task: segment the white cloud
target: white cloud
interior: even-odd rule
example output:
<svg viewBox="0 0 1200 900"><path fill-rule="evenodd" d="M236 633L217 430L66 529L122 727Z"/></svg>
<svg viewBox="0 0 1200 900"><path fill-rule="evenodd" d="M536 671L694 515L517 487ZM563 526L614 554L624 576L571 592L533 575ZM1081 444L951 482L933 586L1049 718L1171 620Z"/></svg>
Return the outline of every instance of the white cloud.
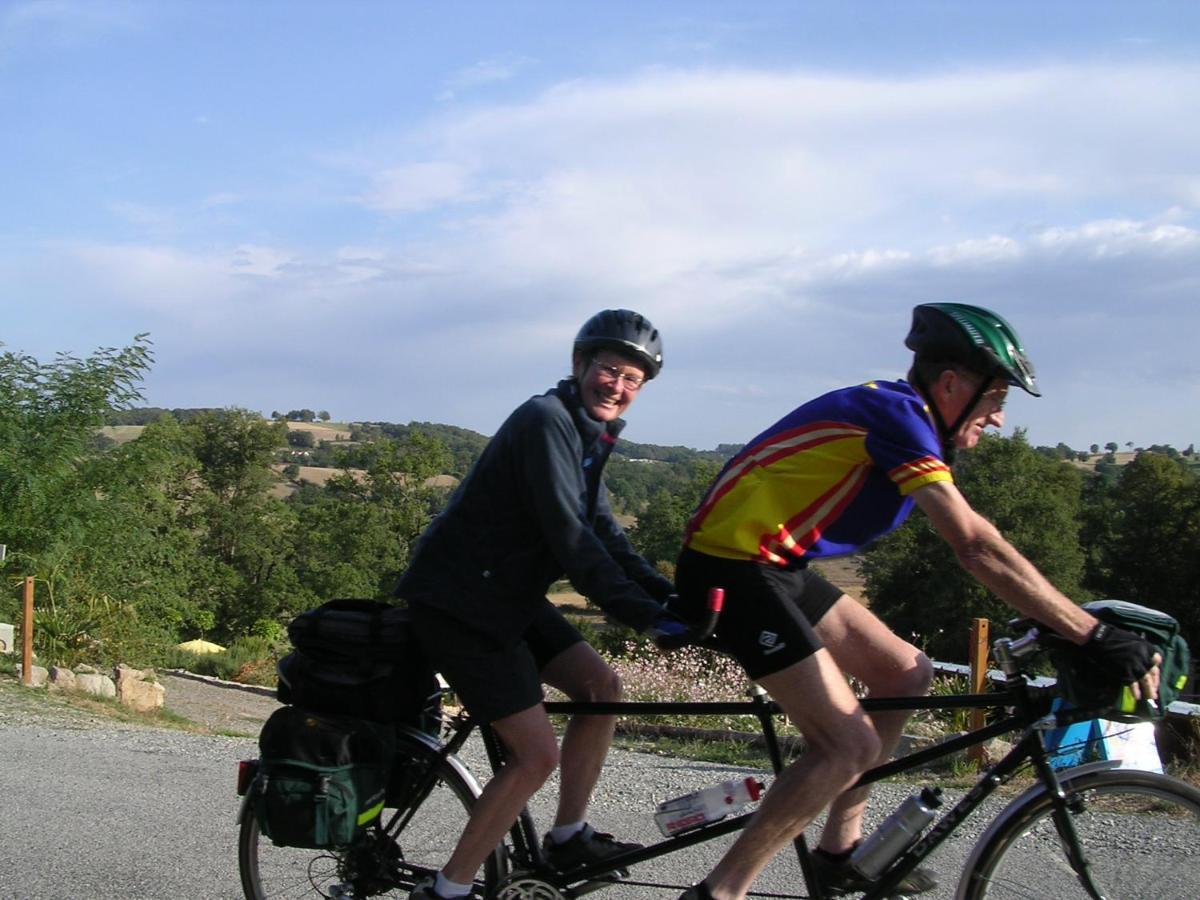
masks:
<svg viewBox="0 0 1200 900"><path fill-rule="evenodd" d="M889 255L937 248L942 259L1014 253L1018 240L1048 222L1075 222L1097 207L1145 214L1172 206L1195 211L1195 179L1167 173L1190 172L1200 143L1200 106L1196 91L1165 90L1166 86L1200 83L1200 67L1050 68L894 80L743 71L648 72L617 82L567 82L528 101L439 118L421 133L425 162L397 162L379 175L365 202L388 212L432 211L457 228L462 244L501 280L571 279L649 294L670 293L672 282L736 272L743 284L765 268L806 253L871 261L869 246ZM1163 122L1170 123L1173 142L1145 140ZM719 291L712 304L726 305L729 296Z"/></svg>
<svg viewBox="0 0 1200 900"><path fill-rule="evenodd" d="M95 2L88 0L29 0L12 4L0 12L0 50L42 47L72 47L96 42L115 32L137 30L143 27L146 13L144 5L118 0Z"/></svg>
<svg viewBox="0 0 1200 900"><path fill-rule="evenodd" d="M246 275L277 279L283 276L288 265L294 262L294 258L289 254L271 247L243 244L235 249L229 262L231 274L241 276Z"/></svg>
<svg viewBox="0 0 1200 900"><path fill-rule="evenodd" d="M449 203L461 203L471 198L469 187L469 170L464 166L454 162L438 162L410 163L384 171L375 176L372 188L363 198L364 204L373 209L390 213L418 212Z"/></svg>
<svg viewBox="0 0 1200 900"><path fill-rule="evenodd" d="M446 81L444 90L437 97L442 101L454 99L458 94L488 85L507 81L515 77L519 71L533 62L530 58L516 55L505 55L481 60L454 73Z"/></svg>
<svg viewBox="0 0 1200 900"><path fill-rule="evenodd" d="M160 240L141 246L97 242L39 260L45 268L66 269L116 310L137 310L137 331L153 326L185 345L206 336L229 376L261 384L262 400L210 397L209 401L278 407L273 386L311 376L289 370L287 342L354 348L311 375L313 392L339 389L358 406L336 414L443 421L490 431L513 403L565 373L569 335L601 305L642 308L664 332L668 363L631 416L632 439L706 446L745 439L803 398L843 383L902 374L907 360L901 341L913 303L955 298L993 306L1013 319L1035 356L1047 400L1013 403L1012 426L1031 425L1035 442L1171 441L1186 447L1179 406L1200 384L1190 338L1200 324L1195 298L1200 282L1200 91L1200 66L1058 67L893 79L750 71L646 71L617 81L569 81L522 102L441 112L377 151L384 136L322 158L362 184L345 215L366 218L369 226L327 242L283 241L231 224L225 246L185 250ZM1126 437L1103 423L1137 420L1141 430ZM411 390L417 372L437 389Z"/></svg>

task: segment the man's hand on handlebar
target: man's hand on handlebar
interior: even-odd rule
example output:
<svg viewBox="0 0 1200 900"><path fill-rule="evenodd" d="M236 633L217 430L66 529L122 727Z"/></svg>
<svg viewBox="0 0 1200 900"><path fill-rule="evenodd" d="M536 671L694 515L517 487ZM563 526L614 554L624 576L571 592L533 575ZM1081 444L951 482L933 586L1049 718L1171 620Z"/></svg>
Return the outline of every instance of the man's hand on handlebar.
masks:
<svg viewBox="0 0 1200 900"><path fill-rule="evenodd" d="M1114 680L1129 687L1136 700L1157 700L1162 658L1149 643L1135 633L1101 622L1096 627L1081 648L1091 659L1104 669L1111 672Z"/></svg>

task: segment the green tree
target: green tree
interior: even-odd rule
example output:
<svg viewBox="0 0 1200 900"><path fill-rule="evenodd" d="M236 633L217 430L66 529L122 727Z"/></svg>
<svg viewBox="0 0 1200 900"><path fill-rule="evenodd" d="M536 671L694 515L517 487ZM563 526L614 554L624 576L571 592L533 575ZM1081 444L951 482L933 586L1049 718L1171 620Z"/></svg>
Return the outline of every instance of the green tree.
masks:
<svg viewBox="0 0 1200 900"><path fill-rule="evenodd" d="M71 539L61 541L56 547L56 577L47 580L49 595L85 608L103 607L115 612L100 634L93 634L92 657L106 662L154 660L159 646L172 643L201 619L191 589L199 544L195 530L187 526L186 503L194 488L191 463L178 424L169 418L147 427L142 436L92 461L86 475L93 488L79 509Z"/></svg>
<svg viewBox="0 0 1200 900"><path fill-rule="evenodd" d="M293 562L300 593L294 597L295 611L336 596L388 597L408 561L414 543L433 515L444 506L448 489L435 483L451 456L442 443L412 432L405 440L383 439L371 445L364 459L366 469L336 474L323 490L297 494L292 503L297 515Z"/></svg>
<svg viewBox="0 0 1200 900"><path fill-rule="evenodd" d="M1122 469L1115 485L1099 491L1089 504L1089 533L1095 545L1089 581L1098 592L1166 611L1178 618L1189 640L1200 639L1200 479L1181 463L1164 454L1143 452Z"/></svg>
<svg viewBox="0 0 1200 900"><path fill-rule="evenodd" d="M316 441L312 432L305 430L289 430L286 435L287 443L290 447L305 448L312 448L316 446Z"/></svg>
<svg viewBox="0 0 1200 900"><path fill-rule="evenodd" d="M672 489L661 488L655 492L630 533L631 544L651 563L674 565L680 551L687 522L720 468L715 461L697 461L691 465L688 479Z"/></svg>
<svg viewBox="0 0 1200 900"><path fill-rule="evenodd" d="M227 639L257 631L260 622L273 622L297 582L289 561L294 512L267 491L277 478L270 466L278 449L286 444L287 428L285 422L268 422L250 411L234 408L202 413L183 426L196 467L195 479L199 486L188 505L191 527L198 533L200 557L194 570L193 593L201 609L213 616L216 636Z"/></svg>
<svg viewBox="0 0 1200 900"><path fill-rule="evenodd" d="M963 455L955 473L956 482L973 507L991 521L1052 583L1069 596L1081 598L1084 557L1079 545L1081 476L1077 469L1032 450L1021 431L1010 438L986 436L974 451ZM1010 608L983 587L960 566L950 548L919 510L901 528L876 544L863 558L863 572L872 609L897 631L941 658L953 660L963 658L971 620L981 616L1003 622L1014 615Z"/></svg>
<svg viewBox="0 0 1200 900"><path fill-rule="evenodd" d="M73 527L78 506L88 499L89 483L80 475L100 452L92 442L95 434L113 408L123 408L140 397L140 380L153 361L147 336L141 334L126 349L103 348L85 359L60 353L52 363L42 363L29 355L7 352L0 354L0 533L15 559L30 558L52 546L64 531Z"/></svg>
<svg viewBox="0 0 1200 900"><path fill-rule="evenodd" d="M194 545L192 532L178 526L179 499L188 489L188 466L177 464L178 446L169 435L158 441L168 426L146 428L151 437L117 447L99 444L93 439L100 424L139 397L139 382L153 359L145 335L123 350L103 349L84 359L62 354L47 365L23 354L0 355L0 532L10 549L6 570L35 577L38 626L34 645L47 662L70 663L84 657L101 661L153 657L153 645L169 639L188 614L187 584Z"/></svg>

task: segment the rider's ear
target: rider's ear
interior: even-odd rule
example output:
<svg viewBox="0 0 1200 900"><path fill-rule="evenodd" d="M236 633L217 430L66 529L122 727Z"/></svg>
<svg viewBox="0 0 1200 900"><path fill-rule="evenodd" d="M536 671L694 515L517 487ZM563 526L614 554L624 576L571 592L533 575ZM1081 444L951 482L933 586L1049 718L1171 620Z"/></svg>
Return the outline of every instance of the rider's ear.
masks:
<svg viewBox="0 0 1200 900"><path fill-rule="evenodd" d="M572 374L577 379L582 379L590 358L579 351L574 351L572 358Z"/></svg>
<svg viewBox="0 0 1200 900"><path fill-rule="evenodd" d="M952 368L945 368L939 374L934 383L934 393L947 399L952 395L960 377L957 371Z"/></svg>

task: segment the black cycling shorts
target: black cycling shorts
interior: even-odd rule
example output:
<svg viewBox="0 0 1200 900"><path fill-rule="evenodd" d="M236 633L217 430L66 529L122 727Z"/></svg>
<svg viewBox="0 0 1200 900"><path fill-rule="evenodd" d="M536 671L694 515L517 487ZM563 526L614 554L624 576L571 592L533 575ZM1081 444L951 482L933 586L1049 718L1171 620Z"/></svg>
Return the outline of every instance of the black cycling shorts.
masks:
<svg viewBox="0 0 1200 900"><path fill-rule="evenodd" d="M490 723L540 704L544 698L540 671L549 661L584 638L549 600L543 600L526 631L514 640L466 623L439 608L409 599L412 624L427 655L474 719L482 723Z"/></svg>
<svg viewBox="0 0 1200 900"><path fill-rule="evenodd" d="M684 618L699 621L703 618L707 595L711 587L724 587L725 602L710 645L738 660L751 678L756 680L779 671L811 655L823 646L813 628L844 592L804 565L785 567L755 561L724 559L685 548L679 557L675 579L680 602L672 602L672 611L679 610Z"/></svg>

